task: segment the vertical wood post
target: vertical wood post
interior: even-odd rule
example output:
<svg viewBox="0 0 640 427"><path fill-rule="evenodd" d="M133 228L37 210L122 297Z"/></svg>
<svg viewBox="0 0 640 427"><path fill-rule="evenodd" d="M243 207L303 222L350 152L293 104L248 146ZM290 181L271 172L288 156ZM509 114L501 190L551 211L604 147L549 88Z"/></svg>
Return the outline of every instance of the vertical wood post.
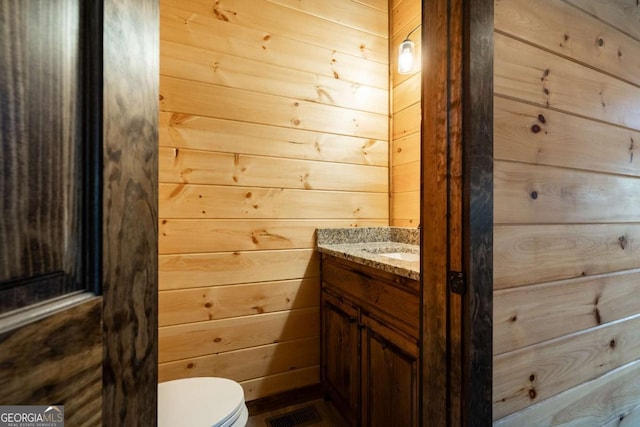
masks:
<svg viewBox="0 0 640 427"><path fill-rule="evenodd" d="M421 249L422 295L421 332L422 336L421 355L421 425L426 426L447 426L448 372L448 288L447 284L448 268L448 179L449 109L449 36L448 32L449 0L423 1L422 44L423 48L422 83L421 208Z"/></svg>
<svg viewBox="0 0 640 427"><path fill-rule="evenodd" d="M422 260L422 351L421 356L422 398L422 426L491 425L492 285L492 198L493 190L492 171L493 3L486 0L432 0L423 2L423 50L421 194ZM448 276L450 271L462 271L466 279L466 291L462 297L449 291Z"/></svg>
<svg viewBox="0 0 640 427"><path fill-rule="evenodd" d="M103 426L135 425L152 427L157 422L157 354L158 344L157 321L157 201L158 161L159 35L158 0L104 0L104 141L103 234L104 244L103 267L103 294L104 298L103 323L104 341L103 388Z"/></svg>
<svg viewBox="0 0 640 427"><path fill-rule="evenodd" d="M493 281L493 64L493 31L494 5L493 0L470 0L464 2L463 83L463 173L464 177L463 218L463 267L467 280L467 289L463 304L463 425L492 425L492 349L493 325L492 321Z"/></svg>

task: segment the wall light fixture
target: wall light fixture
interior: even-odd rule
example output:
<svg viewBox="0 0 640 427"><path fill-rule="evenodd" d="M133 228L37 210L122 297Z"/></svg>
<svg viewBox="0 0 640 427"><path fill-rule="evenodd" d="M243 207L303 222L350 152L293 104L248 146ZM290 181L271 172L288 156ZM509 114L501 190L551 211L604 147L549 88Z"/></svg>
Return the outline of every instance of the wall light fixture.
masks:
<svg viewBox="0 0 640 427"><path fill-rule="evenodd" d="M415 65L415 43L409 39L412 33L416 31L422 25L419 25L410 31L404 41L399 45L398 68L398 74L410 74L414 71Z"/></svg>

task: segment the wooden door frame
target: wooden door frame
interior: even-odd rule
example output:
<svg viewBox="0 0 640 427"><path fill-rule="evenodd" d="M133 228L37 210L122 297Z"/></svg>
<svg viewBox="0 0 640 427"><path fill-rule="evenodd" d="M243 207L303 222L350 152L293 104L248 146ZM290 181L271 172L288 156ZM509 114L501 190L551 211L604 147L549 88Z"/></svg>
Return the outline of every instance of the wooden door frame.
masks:
<svg viewBox="0 0 640 427"><path fill-rule="evenodd" d="M104 0L103 61L103 141L102 165L103 218L102 227L103 249L102 272L103 312L103 401L102 424L106 426L127 425L156 425L157 418L158 290L158 136L159 86L159 0Z"/></svg>
<svg viewBox="0 0 640 427"><path fill-rule="evenodd" d="M431 426L492 425L492 381L493 165L493 0L423 0L423 30L421 184L422 315L421 330L421 424ZM450 273L462 272L465 290L461 296L450 290Z"/></svg>

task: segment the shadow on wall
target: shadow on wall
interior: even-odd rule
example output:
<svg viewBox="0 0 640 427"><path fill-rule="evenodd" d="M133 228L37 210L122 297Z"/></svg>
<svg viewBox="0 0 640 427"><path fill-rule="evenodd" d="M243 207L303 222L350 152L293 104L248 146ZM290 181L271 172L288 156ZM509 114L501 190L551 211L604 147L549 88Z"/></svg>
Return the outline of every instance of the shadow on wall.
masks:
<svg viewBox="0 0 640 427"><path fill-rule="evenodd" d="M205 272L207 283L215 283L218 270L238 269L246 271L246 275L238 275L236 281L249 280L274 266L266 265L281 259L283 263L276 276L279 280L251 283L240 283L172 290L161 287L159 298L160 349L159 354L159 381L202 376L218 376L235 380L243 386L247 401L310 385L319 383L320 347L319 343L320 319L319 309L320 299L319 254L314 250L289 250L269 251L261 262L259 253L237 252L226 254L224 258L208 265ZM181 264L180 271L184 271L184 263L189 259L171 261ZM171 267L165 265L163 269L166 273Z"/></svg>

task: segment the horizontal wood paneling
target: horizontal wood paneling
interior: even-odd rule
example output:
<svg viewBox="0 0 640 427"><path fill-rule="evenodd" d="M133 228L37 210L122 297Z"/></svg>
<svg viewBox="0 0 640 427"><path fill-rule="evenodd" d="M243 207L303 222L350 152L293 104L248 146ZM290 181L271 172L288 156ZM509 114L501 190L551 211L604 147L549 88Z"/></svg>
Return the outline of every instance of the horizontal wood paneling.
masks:
<svg viewBox="0 0 640 427"><path fill-rule="evenodd" d="M207 0L161 0L160 163L159 231L160 335L160 380L213 374L241 381L247 400L318 383L319 291L319 261L315 248L315 228L389 225L389 143L388 4L386 0L306 2L283 0L225 0L213 3Z"/></svg>
<svg viewBox="0 0 640 427"><path fill-rule="evenodd" d="M231 379L235 381L244 381L317 365L319 364L319 336L271 344L209 355L159 364L159 375L160 381L167 381L187 377L210 376L217 376Z"/></svg>
<svg viewBox="0 0 640 427"><path fill-rule="evenodd" d="M420 131L421 115L421 108L419 102L405 109L393 114L392 127L392 136L393 140L421 132Z"/></svg>
<svg viewBox="0 0 640 427"><path fill-rule="evenodd" d="M308 71L294 70L281 65L270 64L232 55L172 42L164 41L161 62L162 66L161 73L180 78L275 95L283 96L347 108L386 114L388 110L388 90L362 85L356 86L352 83L329 76L319 76ZM256 67L262 70L258 77L255 72Z"/></svg>
<svg viewBox="0 0 640 427"><path fill-rule="evenodd" d="M496 291L494 295L494 332L493 348L494 354L498 354L614 321L636 314L640 305L640 271L632 270L597 276Z"/></svg>
<svg viewBox="0 0 640 427"><path fill-rule="evenodd" d="M420 10L418 13L406 26L393 36L390 43L391 48L390 57L390 69L391 81L394 87L413 77L416 73L420 74L420 71L416 69L415 73L411 74L399 74L397 70L398 66L398 49L400 44L406 39L409 32L421 24ZM415 64L422 64L422 59L421 26L415 32L411 34L410 38L415 44Z"/></svg>
<svg viewBox="0 0 640 427"><path fill-rule="evenodd" d="M160 112L160 146L253 155L261 155L281 158L319 160L332 162L382 166L386 166L388 162L388 144L386 140L378 140L342 135L242 122L176 113Z"/></svg>
<svg viewBox="0 0 640 427"><path fill-rule="evenodd" d="M494 156L496 160L509 160L532 164L559 166L568 168L635 176L640 176L640 159L636 154L640 133L632 130L601 124L595 126L592 120L500 97L494 97L494 119L495 123L494 142Z"/></svg>
<svg viewBox="0 0 640 427"><path fill-rule="evenodd" d="M397 112L409 107L416 103L420 103L421 77L421 73L413 73L406 80L393 86L393 96L392 111ZM419 37L419 34L413 33L411 37Z"/></svg>
<svg viewBox="0 0 640 427"><path fill-rule="evenodd" d="M365 5L387 13L388 13L389 7L389 1L387 0L352 0L357 3Z"/></svg>
<svg viewBox="0 0 640 427"><path fill-rule="evenodd" d="M609 0L605 2L597 0L568 0L566 1L607 23L640 41L640 27L638 24L640 21L640 6L637 0Z"/></svg>
<svg viewBox="0 0 640 427"><path fill-rule="evenodd" d="M302 219L323 218L370 218L385 219L388 214L388 197L386 193L342 192L315 191L275 188L233 187L204 185L164 184L159 184L160 216L167 218L290 218Z"/></svg>
<svg viewBox="0 0 640 427"><path fill-rule="evenodd" d="M494 139L495 145L494 306L494 426L541 425L623 425L633 421L634 408L640 404L640 390L629 385L638 380L640 301L640 259L636 247L640 237L639 170L636 146L640 136L640 42L638 2L626 0L601 1L543 0L533 3L520 0L498 0L495 9L495 56Z"/></svg>
<svg viewBox="0 0 640 427"><path fill-rule="evenodd" d="M632 427L640 424L640 405L635 407L627 410L616 418L614 417L603 427Z"/></svg>
<svg viewBox="0 0 640 427"><path fill-rule="evenodd" d="M284 7L279 4L285 0L253 0L249 2L242 0L226 0L212 4L207 0L181 0L170 2L173 7L187 11L191 14L189 20L205 17L222 21L229 26L260 31L268 36L264 41L269 41L271 37L280 36L298 42L338 51L354 56L382 63L388 63L387 42L387 34L380 24L380 20L386 20L387 14L364 7L351 1L341 2L343 7L328 11L329 4L325 5L325 9L334 19L319 18L307 8L302 9L296 1L298 7ZM346 25L342 22L335 22L335 18L344 15L367 13L369 10L373 19L367 26L363 20L359 28ZM374 32L363 30L369 28L374 29ZM335 6L337 0L332 0ZM325 17L330 16L325 12Z"/></svg>
<svg viewBox="0 0 640 427"><path fill-rule="evenodd" d="M394 166L419 161L420 157L420 133L416 133L394 140L391 158L392 164Z"/></svg>
<svg viewBox="0 0 640 427"><path fill-rule="evenodd" d="M228 53L270 64L281 65L285 64L289 68L311 72L316 74L383 89L388 88L388 67L386 63L373 61L357 56L344 53L337 50L313 45L260 30L232 24L226 21L199 15L177 8L181 2L174 0L162 0L160 12L161 41L170 41L206 49L213 49L218 52ZM161 43L161 55L163 44Z"/></svg>
<svg viewBox="0 0 640 427"><path fill-rule="evenodd" d="M560 0L546 0L543 9L536 3L525 0L501 0L496 2L495 15L495 25L497 30L510 34L516 34L519 38L607 73L635 84L640 84L640 76L636 71L640 66L640 41L634 39L615 28Z"/></svg>
<svg viewBox="0 0 640 427"><path fill-rule="evenodd" d="M597 377L636 359L640 351L640 315L597 328L500 355L494 357L494 389L493 393L495 418L500 418Z"/></svg>
<svg viewBox="0 0 640 427"><path fill-rule="evenodd" d="M495 90L497 94L514 97L543 106L570 112L583 116L638 130L640 129L640 105L636 102L640 97L640 88L627 83L588 67L569 61L542 49L525 44L500 33L495 33Z"/></svg>
<svg viewBox="0 0 640 427"><path fill-rule="evenodd" d="M266 0L268 1L297 10L303 11L307 14L369 33L373 34L386 39L388 35L388 8L386 0L367 0L369 1L355 0L346 1L342 0L325 0L321 2L314 1L302 2L298 0Z"/></svg>
<svg viewBox="0 0 640 427"><path fill-rule="evenodd" d="M319 291L319 277L284 281L252 283L248 284L219 286L204 288L184 289L164 291L159 293L159 326L165 326L235 317L296 309L316 307Z"/></svg>
<svg viewBox="0 0 640 427"><path fill-rule="evenodd" d="M320 228L372 226L383 226L387 224L386 219L376 220L256 220L178 219L162 219L159 226L159 254L177 254L194 253L278 249L310 249L315 247L315 229Z"/></svg>
<svg viewBox="0 0 640 427"><path fill-rule="evenodd" d="M170 77L161 77L160 90L160 106L161 110L197 115L293 128L327 132L383 140L387 138L388 122L385 115L350 109L346 109L299 99L254 92ZM217 99L225 99L225 102L210 102Z"/></svg>
<svg viewBox="0 0 640 427"><path fill-rule="evenodd" d="M317 308L296 310L263 314L188 324L160 327L159 332L159 363L258 346L274 343L316 336L319 329L319 312Z"/></svg>
<svg viewBox="0 0 640 427"><path fill-rule="evenodd" d="M320 377L319 366L310 367L286 372L278 374L240 382L240 385L243 387L245 400L253 400L265 396L272 395L292 390L319 383Z"/></svg>
<svg viewBox="0 0 640 427"><path fill-rule="evenodd" d="M413 219L404 219L394 218L394 226L401 227L417 227L419 224Z"/></svg>
<svg viewBox="0 0 640 427"><path fill-rule="evenodd" d="M640 223L631 224L582 224L560 225L498 225L494 227L494 289L501 289L529 284L584 276L588 276L638 267L640 254Z"/></svg>
<svg viewBox="0 0 640 427"><path fill-rule="evenodd" d="M415 192L420 190L420 161L414 161L414 162L398 165L392 168L392 183L393 181L394 192Z"/></svg>
<svg viewBox="0 0 640 427"><path fill-rule="evenodd" d="M392 119L390 165L391 170L390 177L391 186L390 190L391 204L390 211L391 225L416 227L419 223L420 185L420 157L421 91L422 74L418 65L414 73L407 75L397 74L397 64L398 48L412 30L416 29L409 38L415 43L416 63L421 65L421 35L422 3L417 0L406 0L392 4L390 23L390 76L392 89L391 109Z"/></svg>
<svg viewBox="0 0 640 427"><path fill-rule="evenodd" d="M264 281L286 280L305 277L319 277L319 257L314 249L303 249L299 250L286 250L243 252L232 252L178 255L159 255L159 290L181 289L216 286Z"/></svg>
<svg viewBox="0 0 640 427"><path fill-rule="evenodd" d="M412 227L417 227L420 222L419 218L420 212L420 205L419 201L420 193L419 191L415 191L411 192L402 192L394 193L391 198L391 211L393 214L393 225L399 225L399 221L406 221L408 220Z"/></svg>
<svg viewBox="0 0 640 427"><path fill-rule="evenodd" d="M636 407L640 394L640 361L636 361L574 388L552 399L548 399L506 418L493 423L494 427L546 426L633 426L626 423L626 419Z"/></svg>
<svg viewBox="0 0 640 427"><path fill-rule="evenodd" d="M640 209L640 192L635 190L640 187L640 177L622 177L613 175L597 174L587 171L578 171L553 167L497 161L494 164L494 194L496 206L494 210L494 220L496 224L509 223L594 223L633 222L637 220Z"/></svg>
<svg viewBox="0 0 640 427"><path fill-rule="evenodd" d="M406 0L392 4L391 16L390 23L391 21L390 35L393 36L403 33L403 36L406 37L407 33L413 29L418 24L420 24L420 19L422 12L421 3L413 0ZM416 40L421 39L418 36Z"/></svg>
<svg viewBox="0 0 640 427"><path fill-rule="evenodd" d="M387 193L388 189L388 171L386 167L323 162L247 155L234 153L223 153L185 149L161 147L159 151L160 173L160 181L167 183L181 183L241 186L275 187L314 190L362 191ZM344 179L336 180L335 176L340 176Z"/></svg>

